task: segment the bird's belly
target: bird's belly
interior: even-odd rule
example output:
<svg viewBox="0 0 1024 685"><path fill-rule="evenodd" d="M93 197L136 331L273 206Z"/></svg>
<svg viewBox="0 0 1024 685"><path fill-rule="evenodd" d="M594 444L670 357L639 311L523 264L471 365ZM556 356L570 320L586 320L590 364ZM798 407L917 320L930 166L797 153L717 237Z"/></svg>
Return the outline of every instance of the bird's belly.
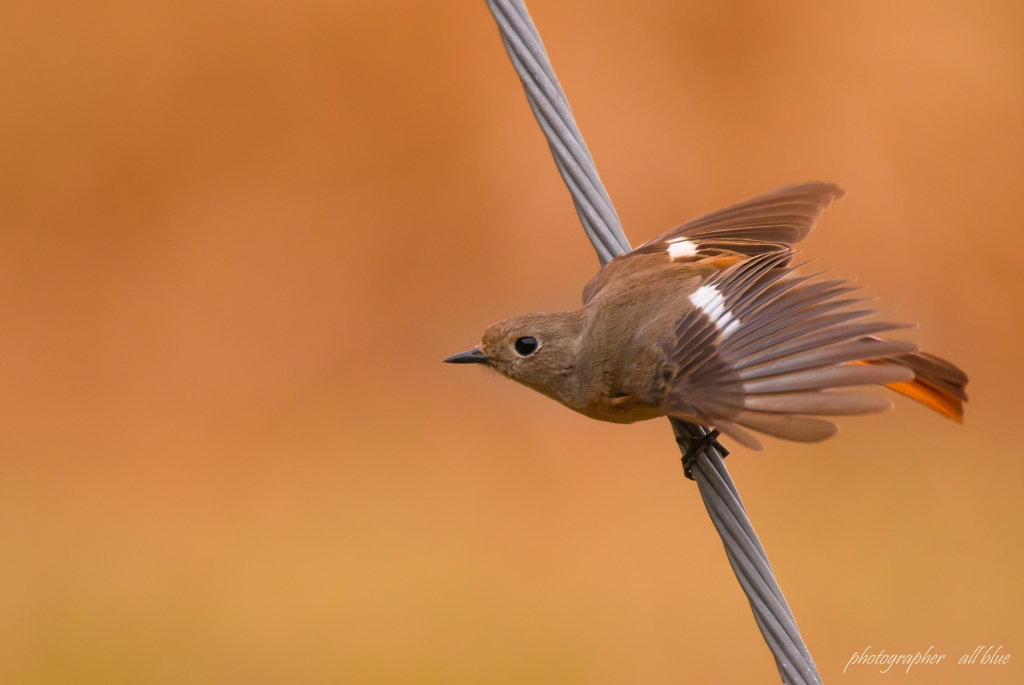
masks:
<svg viewBox="0 0 1024 685"><path fill-rule="evenodd" d="M648 403L633 395L623 395L611 397L604 396L596 398L584 407L576 410L584 415L597 420L625 424L662 417L666 413L659 407Z"/></svg>

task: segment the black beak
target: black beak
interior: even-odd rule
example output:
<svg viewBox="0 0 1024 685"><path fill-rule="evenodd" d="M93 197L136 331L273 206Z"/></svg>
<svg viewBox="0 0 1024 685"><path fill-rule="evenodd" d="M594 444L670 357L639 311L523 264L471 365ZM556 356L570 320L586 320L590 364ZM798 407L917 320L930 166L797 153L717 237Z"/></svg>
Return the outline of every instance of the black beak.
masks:
<svg viewBox="0 0 1024 685"><path fill-rule="evenodd" d="M474 349L448 357L444 361L444 363L467 364L475 363L478 364L485 364L489 363L489 357L478 348Z"/></svg>

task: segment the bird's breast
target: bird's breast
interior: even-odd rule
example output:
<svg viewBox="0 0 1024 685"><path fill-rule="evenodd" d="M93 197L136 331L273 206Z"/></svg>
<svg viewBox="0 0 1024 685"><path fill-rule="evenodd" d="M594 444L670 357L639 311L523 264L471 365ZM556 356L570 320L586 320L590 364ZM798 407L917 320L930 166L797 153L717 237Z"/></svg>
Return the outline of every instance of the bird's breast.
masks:
<svg viewBox="0 0 1024 685"><path fill-rule="evenodd" d="M636 278L607 287L585 307L585 318L582 338L581 371L588 380L585 407L575 407L580 412L595 419L619 423L630 423L664 416L659 389L661 372L665 362L665 351L659 343L691 305L687 298L698 279L680 274L670 274L654 279Z"/></svg>

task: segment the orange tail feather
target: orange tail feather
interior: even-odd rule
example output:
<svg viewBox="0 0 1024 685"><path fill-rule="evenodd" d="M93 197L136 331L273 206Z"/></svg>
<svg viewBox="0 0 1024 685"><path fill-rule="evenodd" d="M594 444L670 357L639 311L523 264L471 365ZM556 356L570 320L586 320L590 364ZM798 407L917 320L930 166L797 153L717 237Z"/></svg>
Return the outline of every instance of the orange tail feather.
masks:
<svg viewBox="0 0 1024 685"><path fill-rule="evenodd" d="M885 386L959 423L963 423L964 410L963 403L967 398L965 391L967 376L956 367L926 353L916 353L893 358L859 361L855 364L882 364L895 362L904 364L915 371L916 376L913 381L890 383Z"/></svg>
<svg viewBox="0 0 1024 685"><path fill-rule="evenodd" d="M935 388L923 381L916 379L911 382L902 382L885 385L889 388L912 399L937 412L959 423L963 423L964 410L962 400Z"/></svg>

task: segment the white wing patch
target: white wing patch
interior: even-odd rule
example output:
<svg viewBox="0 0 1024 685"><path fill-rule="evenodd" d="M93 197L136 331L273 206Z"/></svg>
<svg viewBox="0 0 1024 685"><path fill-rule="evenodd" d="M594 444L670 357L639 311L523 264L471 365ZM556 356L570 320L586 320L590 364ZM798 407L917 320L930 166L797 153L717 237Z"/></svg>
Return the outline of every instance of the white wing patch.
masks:
<svg viewBox="0 0 1024 685"><path fill-rule="evenodd" d="M679 238L669 242L667 250L670 258L673 261L678 258L692 256L697 253L697 246L692 242L684 238Z"/></svg>
<svg viewBox="0 0 1024 685"><path fill-rule="evenodd" d="M740 320L732 315L726 308L725 299L715 286L702 286L688 297L693 304L704 312L720 331L722 338L728 337L733 332L739 328L741 324Z"/></svg>

